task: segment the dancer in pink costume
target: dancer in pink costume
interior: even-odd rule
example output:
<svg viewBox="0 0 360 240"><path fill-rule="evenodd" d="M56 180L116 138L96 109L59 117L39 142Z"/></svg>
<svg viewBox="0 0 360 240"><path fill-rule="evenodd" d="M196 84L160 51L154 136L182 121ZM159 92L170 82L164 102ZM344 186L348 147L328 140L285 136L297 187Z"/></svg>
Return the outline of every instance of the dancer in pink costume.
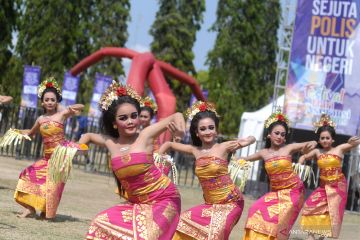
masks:
<svg viewBox="0 0 360 240"><path fill-rule="evenodd" d="M117 180L120 194L127 194L127 203L118 205L99 213L92 222L86 237L88 239L156 239L167 240L172 238L179 220L181 203L178 191L174 184L154 165L153 154L153 142L156 137L167 129L168 125L172 122L177 126L177 135L182 136L184 132L185 124L182 114L176 113L157 123L147 127L138 133L141 97L130 87L120 85L114 81L102 96L100 103L103 113L102 117L106 135L89 133L84 134L80 139L79 143L93 143L107 148L112 156L111 166Z"/></svg>
<svg viewBox="0 0 360 240"><path fill-rule="evenodd" d="M203 102L199 101L194 104L186 113L191 121L190 131L192 140L194 145L188 145L172 142L166 142L160 147L159 154L164 153L170 148L174 150L194 155L196 159L195 166L195 173L199 179L203 192L205 203L191 208L182 213L180 222L173 240L182 239L182 240L193 239L207 240L209 239L224 240L228 239L232 229L239 220L243 210L244 203L242 194L238 188L231 179L228 170L228 155L240 148L246 146L255 142L255 138L251 137L220 143L216 143L216 138L218 129L219 121L214 105L208 102Z"/></svg>
<svg viewBox="0 0 360 240"><path fill-rule="evenodd" d="M259 151L254 154L244 158L246 161L253 161L263 159L265 162L265 169L268 175L270 182L271 191L263 196L254 203L253 203L248 212L248 217L245 228L244 240L251 239L257 240L260 239L288 239L290 230L295 222L304 202L304 186L297 174L293 171L291 154L301 151L307 152L316 147L316 141L290 144L285 145L289 122L286 116L282 114L280 110L278 110L274 113L265 121L265 126L267 130L267 136L265 148Z"/></svg>
<svg viewBox="0 0 360 240"><path fill-rule="evenodd" d="M21 172L14 196L16 202L23 206L25 209L22 214L17 215L22 218L34 216L37 210L41 212L41 216L48 219L54 218L61 198L65 183L63 182L56 183L52 181L49 176L49 160L56 147L61 144L66 144L64 137L64 123L66 119L80 112L85 107L80 104L72 105L58 112L58 105L61 100L61 90L54 78L48 78L41 83L38 91L38 95L41 100L41 104L44 109L45 113L38 118L31 130L20 130L21 133L32 137L38 130L43 137L44 151L44 157L25 169Z"/></svg>
<svg viewBox="0 0 360 240"><path fill-rule="evenodd" d="M335 124L327 114L323 114L318 122L315 123L316 129L315 131L318 137L318 142L321 149L315 149L309 153L301 156L298 163L304 163L305 160L312 160L315 156L320 172L320 186L314 190L305 203L303 210L300 224L302 229L310 234L308 239L315 239L315 234L320 235L320 240L326 237L337 238L339 237L347 199L347 182L342 170L342 161L344 154L360 144L360 137L351 137L347 143L338 145L337 147L333 147L335 132Z"/></svg>

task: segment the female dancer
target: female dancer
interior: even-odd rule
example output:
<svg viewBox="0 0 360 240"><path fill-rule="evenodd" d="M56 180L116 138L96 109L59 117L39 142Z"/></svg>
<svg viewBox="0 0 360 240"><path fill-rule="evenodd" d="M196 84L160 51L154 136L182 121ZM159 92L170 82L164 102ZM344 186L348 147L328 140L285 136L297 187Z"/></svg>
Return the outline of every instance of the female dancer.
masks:
<svg viewBox="0 0 360 240"><path fill-rule="evenodd" d="M159 154L164 153L171 148L174 150L194 155L196 162L195 172L198 177L204 193L205 204L201 204L183 212L175 235L173 239L218 239L216 240L228 239L232 229L239 219L243 209L244 203L242 195L239 189L235 186L228 173L228 154L244 146L251 144L256 141L254 137L224 142L219 144L215 142L216 138L219 121L218 116L214 107L211 103L198 101L188 111L188 116L191 120L190 133L194 146L173 142L166 142L160 147Z"/></svg>
<svg viewBox="0 0 360 240"><path fill-rule="evenodd" d="M320 186L316 189L312 193L306 201L303 210L300 224L303 230L309 232L309 239L315 239L314 233L320 235L320 239L327 237L338 238L340 233L347 197L347 182L342 172L342 160L344 153L359 145L360 141L359 137L351 137L347 143L332 147L335 135L335 124L326 113L322 115L318 123L313 124L317 127L315 131L318 137L318 142L321 149L316 149L300 157L299 164L316 156L318 166L320 170Z"/></svg>
<svg viewBox="0 0 360 240"><path fill-rule="evenodd" d="M71 116L75 114L80 113L84 106L80 104L76 104L68 107L61 111L57 111L58 104L62 101L61 92L58 84L54 78L48 78L39 85L38 96L41 100L41 104L45 113L37 119L33 127L29 130L21 130L20 133L32 136L39 131L43 138L44 150L44 157L25 169L21 172L14 196L15 200L26 209L18 216L23 218L35 215L37 209L41 212L41 216L50 219L55 217L64 187L64 183L55 183L50 180L48 170L48 162L54 150L57 146L65 141L64 136L64 121Z"/></svg>
<svg viewBox="0 0 360 240"><path fill-rule="evenodd" d="M140 128L143 129L149 126L150 126L152 120L157 110L157 108L156 104L151 98L147 96L148 97L143 98L141 105L141 110L139 118L140 122Z"/></svg>
<svg viewBox="0 0 360 240"><path fill-rule="evenodd" d="M119 191L122 195L126 191L128 198L128 202L108 209L98 214L92 222L87 235L87 239L157 239L166 240L171 239L175 231L179 219L181 203L178 191L168 177L162 174L154 164L153 155L153 139L166 130L169 123L173 121L179 130L176 134L182 135L185 123L182 114L176 113L159 122L144 129L138 134L140 106L140 98L134 90L127 86L121 86L117 82L113 82L102 96L100 103L103 113L102 117L106 135L90 133L83 134L79 143L86 143L91 142L107 148L112 156L111 165L119 186Z"/></svg>
<svg viewBox="0 0 360 240"><path fill-rule="evenodd" d="M270 180L271 192L267 193L255 202L249 209L247 222L246 222L244 239L288 239L290 230L296 219L304 202L304 187L302 182L299 177L295 174L292 168L292 163L291 154L301 150L306 151L312 150L316 145L316 141L284 145L286 141L286 136L288 132L288 118L278 110L274 113L265 121L265 127L267 130L267 136L265 148L254 154L244 158L246 161L252 161L264 159L265 163L265 168Z"/></svg>
<svg viewBox="0 0 360 240"><path fill-rule="evenodd" d="M161 156L158 154L159 146L159 142L157 138L153 141L153 148L155 164L160 170L163 173L168 177L171 169L172 171L174 184L177 180L175 175L177 171L175 164L172 157L168 156ZM151 125L152 120L157 111L157 106L155 102L148 96L147 96L142 99L140 106L141 111L139 116L140 124L139 133L143 129ZM175 130L169 127L168 130L172 133L174 141L180 141L181 139L180 137L173 134ZM169 126L173 126L170 123Z"/></svg>

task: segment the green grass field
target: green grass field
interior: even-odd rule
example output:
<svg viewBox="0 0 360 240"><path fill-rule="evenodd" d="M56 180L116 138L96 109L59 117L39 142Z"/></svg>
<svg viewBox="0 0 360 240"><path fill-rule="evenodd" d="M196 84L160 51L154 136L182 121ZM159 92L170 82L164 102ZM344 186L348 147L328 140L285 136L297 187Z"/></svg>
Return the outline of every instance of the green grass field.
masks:
<svg viewBox="0 0 360 240"><path fill-rule="evenodd" d="M29 161L21 161L10 158L0 157L0 239L18 239L29 240L35 239L42 240L49 239L54 240L77 239L83 239L87 231L91 219L100 211L115 205L121 202L118 196L114 193L115 185L113 177L87 173L81 170L75 169L71 178L66 185L55 220L50 222L41 220L37 218L20 219L15 216L21 209L19 205L13 200L13 195L17 182L18 177L22 169L33 163ZM360 234L360 215L356 214L346 213L345 215L340 239L357 239ZM201 189L195 188L179 187L182 197L182 209L184 210L203 201ZM240 220L233 230L230 239L237 240L241 239L247 214L247 210L253 201L245 196L245 206L244 211ZM289 239L306 239L306 235L300 231L298 223L296 223L293 229L293 233Z"/></svg>

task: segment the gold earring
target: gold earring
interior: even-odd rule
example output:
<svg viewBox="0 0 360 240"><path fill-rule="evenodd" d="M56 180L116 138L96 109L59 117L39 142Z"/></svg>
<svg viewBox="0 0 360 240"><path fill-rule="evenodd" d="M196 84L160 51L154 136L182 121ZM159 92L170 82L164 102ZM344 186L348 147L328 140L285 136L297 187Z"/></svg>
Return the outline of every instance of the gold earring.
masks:
<svg viewBox="0 0 360 240"><path fill-rule="evenodd" d="M114 124L113 127L115 129L117 129L117 125Z"/></svg>

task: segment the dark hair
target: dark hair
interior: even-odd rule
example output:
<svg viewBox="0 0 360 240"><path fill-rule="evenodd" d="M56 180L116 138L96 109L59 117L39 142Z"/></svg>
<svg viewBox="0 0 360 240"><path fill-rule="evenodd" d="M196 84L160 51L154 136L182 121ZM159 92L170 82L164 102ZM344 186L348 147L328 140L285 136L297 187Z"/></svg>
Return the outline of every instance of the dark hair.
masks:
<svg viewBox="0 0 360 240"><path fill-rule="evenodd" d="M116 112L118 108L121 104L128 103L133 105L137 109L138 115L140 112L140 106L138 101L133 98L129 96L119 96L116 101L115 99L112 103L108 108L107 110L103 110L102 119L103 126L105 133L115 138L119 137L119 134L117 130L113 128L113 123L115 120Z"/></svg>
<svg viewBox="0 0 360 240"><path fill-rule="evenodd" d="M150 114L150 119L152 119L153 118L155 113L154 112L154 111L151 107L147 106L143 106L145 107L141 107L141 111L148 111Z"/></svg>
<svg viewBox="0 0 360 240"><path fill-rule="evenodd" d="M330 133L331 137L334 139L336 134L335 130L332 126L326 125L324 126L323 126L317 129L316 133L318 141L320 139L320 135L321 133L326 131ZM319 142L317 146L318 148L322 148L321 144Z"/></svg>
<svg viewBox="0 0 360 240"><path fill-rule="evenodd" d="M45 94L45 93L50 92L54 93L56 97L56 99L58 103L62 101L62 97L61 96L58 92L54 87L46 87L42 94L40 100L41 98L41 102L43 102ZM46 113L46 111L45 107L43 107L44 113Z"/></svg>
<svg viewBox="0 0 360 240"><path fill-rule="evenodd" d="M206 110L207 111L199 112L196 114L195 115L191 121L190 130L191 137L193 145L198 146L202 146L202 143L199 137L196 135L199 121L202 119L207 118L211 118L215 123L216 129L218 129L219 121L219 119L214 112Z"/></svg>
<svg viewBox="0 0 360 240"><path fill-rule="evenodd" d="M41 96L41 102L43 102L45 93L49 92L53 92L55 94L57 101L57 102L61 102L62 101L62 97L61 96L58 92L54 87L46 87Z"/></svg>
<svg viewBox="0 0 360 240"><path fill-rule="evenodd" d="M271 140L266 136L271 133L272 129L276 126L280 125L284 127L285 129L286 134L285 138L285 142L286 144L287 140L289 129L287 124L283 121L277 121L270 124L270 125L266 130L265 138L266 138L265 148L270 148L271 146Z"/></svg>

